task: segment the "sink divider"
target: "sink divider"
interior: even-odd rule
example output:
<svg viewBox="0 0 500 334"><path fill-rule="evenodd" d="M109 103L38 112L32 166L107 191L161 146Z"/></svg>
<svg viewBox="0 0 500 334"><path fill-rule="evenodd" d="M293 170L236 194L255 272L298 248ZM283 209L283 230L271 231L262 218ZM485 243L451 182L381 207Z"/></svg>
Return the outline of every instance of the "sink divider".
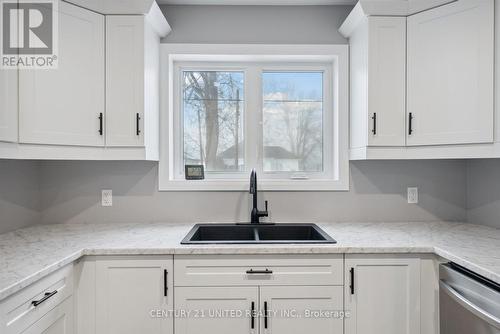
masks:
<svg viewBox="0 0 500 334"><path fill-rule="evenodd" d="M253 228L255 241L260 241L259 233L257 227L255 227Z"/></svg>

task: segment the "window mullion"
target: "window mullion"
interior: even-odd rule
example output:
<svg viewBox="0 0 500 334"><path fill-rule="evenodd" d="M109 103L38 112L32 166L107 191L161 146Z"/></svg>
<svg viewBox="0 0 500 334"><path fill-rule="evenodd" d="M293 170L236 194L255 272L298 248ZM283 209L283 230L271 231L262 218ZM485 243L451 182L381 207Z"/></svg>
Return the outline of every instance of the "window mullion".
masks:
<svg viewBox="0 0 500 334"><path fill-rule="evenodd" d="M262 119L261 114L260 100L261 96L260 83L260 71L258 67L254 66L247 67L245 89L247 98L246 121L246 152L247 170L251 170L252 168L256 168L258 172L262 172L261 153L261 143L262 139L261 120Z"/></svg>

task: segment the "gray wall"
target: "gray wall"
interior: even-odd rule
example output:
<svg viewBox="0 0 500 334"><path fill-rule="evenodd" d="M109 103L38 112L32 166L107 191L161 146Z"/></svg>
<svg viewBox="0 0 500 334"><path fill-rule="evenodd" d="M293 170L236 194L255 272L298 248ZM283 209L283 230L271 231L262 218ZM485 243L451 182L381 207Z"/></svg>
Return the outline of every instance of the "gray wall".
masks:
<svg viewBox="0 0 500 334"><path fill-rule="evenodd" d="M154 221L180 222L207 221L248 221L250 196L245 192L158 192L157 163L149 162L53 162L41 162L41 220L45 223L74 222L131 222ZM466 217L465 206L466 170L464 161L400 161L384 162L373 161L351 163L351 192L271 192L263 194L260 200L269 199L273 221L433 221L438 220L463 221ZM418 186L420 191L420 203L414 206L406 203L406 186ZM100 207L100 189L113 189L113 207Z"/></svg>
<svg viewBox="0 0 500 334"><path fill-rule="evenodd" d="M471 223L488 225L500 228L500 159L491 159L489 160L472 160L468 162L467 167L467 221Z"/></svg>
<svg viewBox="0 0 500 334"><path fill-rule="evenodd" d="M39 181L39 170L37 162L27 161L0 160L0 233L2 233L37 223L40 219L40 204Z"/></svg>
<svg viewBox="0 0 500 334"><path fill-rule="evenodd" d="M249 194L237 192L158 192L157 162L132 162L50 161L37 163L31 162L0 161L0 232L36 223L85 222L169 221L174 222L209 221L248 221L249 205ZM475 166L462 161L371 161L351 163L351 190L347 192L285 192L265 193L262 197L269 200L273 221L403 221L466 220L466 205L472 206L469 216L474 212L475 203L488 202L477 207L494 205L489 216L493 216L500 196L487 177L484 181L491 187L491 200L481 199L476 195L467 202L467 172L469 176L469 192L475 195L471 184L477 176L476 171L483 173L485 168L495 178L494 167L481 165ZM242 43L325 44L347 43L336 30L351 8L343 6L277 7L243 6L227 7L189 6L163 6L173 31L163 42L188 43ZM419 186L421 203L414 205L406 204L406 186ZM114 206L100 207L100 190L111 188L114 193Z"/></svg>
<svg viewBox="0 0 500 334"><path fill-rule="evenodd" d="M168 43L235 43L288 44L347 44L346 40L338 33L338 28L353 7L350 6L196 6L174 5L161 7L173 31L161 42Z"/></svg>

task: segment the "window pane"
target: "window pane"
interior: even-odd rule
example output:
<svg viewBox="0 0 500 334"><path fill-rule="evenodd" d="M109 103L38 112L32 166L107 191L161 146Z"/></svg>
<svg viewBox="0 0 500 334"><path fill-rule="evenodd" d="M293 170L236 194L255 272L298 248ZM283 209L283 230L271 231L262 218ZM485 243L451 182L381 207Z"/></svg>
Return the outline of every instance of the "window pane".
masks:
<svg viewBox="0 0 500 334"><path fill-rule="evenodd" d="M323 170L323 72L263 72L263 92L264 96L263 107L263 129L264 158L263 165L265 172L319 172Z"/></svg>
<svg viewBox="0 0 500 334"><path fill-rule="evenodd" d="M244 72L196 71L183 71L183 102L184 144L184 164L204 164L207 172L217 172L240 171L244 170L244 136L243 132L244 96Z"/></svg>

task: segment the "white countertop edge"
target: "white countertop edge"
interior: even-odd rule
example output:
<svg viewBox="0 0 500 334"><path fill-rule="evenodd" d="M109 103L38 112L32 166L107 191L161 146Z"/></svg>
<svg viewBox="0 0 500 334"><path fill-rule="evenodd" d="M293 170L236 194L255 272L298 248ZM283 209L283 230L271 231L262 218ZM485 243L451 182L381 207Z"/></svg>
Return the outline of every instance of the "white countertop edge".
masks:
<svg viewBox="0 0 500 334"><path fill-rule="evenodd" d="M233 255L244 254L248 255L277 254L431 254L439 256L449 261L454 262L491 280L500 283L500 275L476 265L472 262L457 256L451 253L436 247L429 246L391 247L345 247L333 245L311 246L313 245L266 245L265 249L262 245L251 247L243 245L219 246L179 246L179 248L106 248L84 249L77 251L49 266L7 287L0 291L0 301L8 297L65 266L76 261L85 256L128 255Z"/></svg>

